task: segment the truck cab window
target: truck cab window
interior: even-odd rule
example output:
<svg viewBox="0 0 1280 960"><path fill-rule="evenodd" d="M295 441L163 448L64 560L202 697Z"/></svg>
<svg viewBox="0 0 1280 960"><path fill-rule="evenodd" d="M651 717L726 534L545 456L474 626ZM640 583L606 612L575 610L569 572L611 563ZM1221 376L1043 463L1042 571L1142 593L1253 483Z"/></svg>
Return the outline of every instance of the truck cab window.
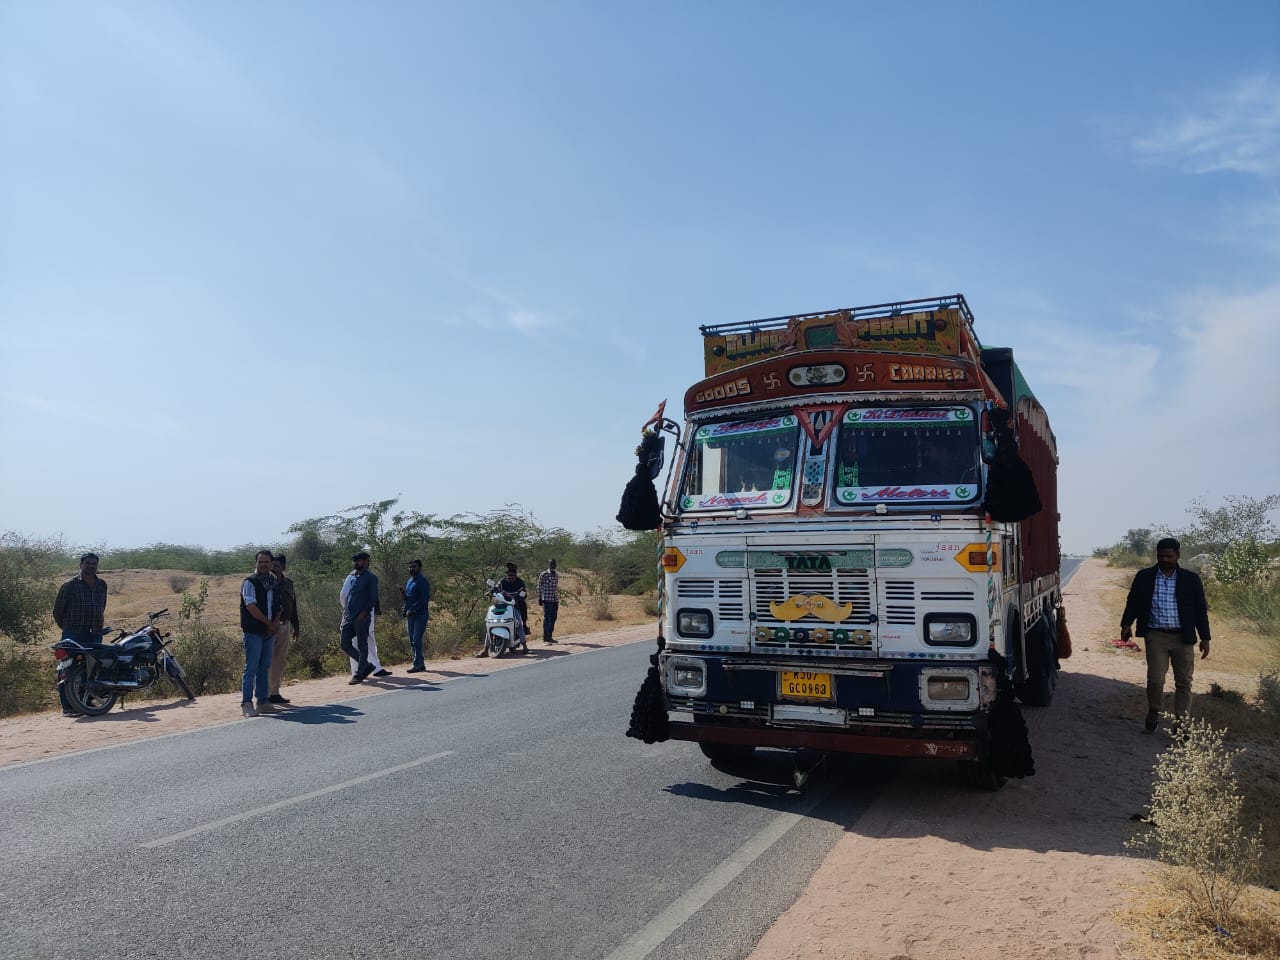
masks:
<svg viewBox="0 0 1280 960"><path fill-rule="evenodd" d="M701 510L732 509L740 506L781 507L791 502L800 427L796 416L784 415L755 420L704 425L696 429L681 491L680 504L682 510Z"/></svg>
<svg viewBox="0 0 1280 960"><path fill-rule="evenodd" d="M870 505L907 496L914 502L970 502L978 499L978 437L973 410L960 406L933 408L871 408L848 411L842 420L837 445L833 499L836 505Z"/></svg>

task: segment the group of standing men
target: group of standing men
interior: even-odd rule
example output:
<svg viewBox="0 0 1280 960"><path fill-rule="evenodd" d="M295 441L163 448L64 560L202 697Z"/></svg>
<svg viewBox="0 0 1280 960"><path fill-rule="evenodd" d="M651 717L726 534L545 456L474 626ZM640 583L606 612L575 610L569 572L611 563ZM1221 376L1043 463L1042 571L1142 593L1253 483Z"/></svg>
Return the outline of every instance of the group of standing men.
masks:
<svg viewBox="0 0 1280 960"><path fill-rule="evenodd" d="M280 693L290 644L299 637L300 628L295 584L286 574L287 556L264 549L255 554L255 571L241 582L240 618L245 660L241 683L243 717L277 713L291 702ZM370 570L370 554L362 550L352 556L353 569L344 582L338 598L342 609L340 646L352 663L351 684L361 684L370 676L387 676L392 673L379 663L374 635L374 621L380 610L378 577ZM80 575L65 582L57 593L52 614L64 637L88 645L102 641L108 585L97 576L98 556L90 551L80 557ZM408 579L400 591L414 661L408 673L425 672L425 636L429 620L430 586L419 559L410 561ZM543 642L553 645L559 602L557 563L553 558L537 580L537 598L543 614ZM502 585L516 595L526 589L514 563L509 563ZM60 683L59 694L65 716L78 716ZM527 605L520 597L519 608L524 627L528 628Z"/></svg>

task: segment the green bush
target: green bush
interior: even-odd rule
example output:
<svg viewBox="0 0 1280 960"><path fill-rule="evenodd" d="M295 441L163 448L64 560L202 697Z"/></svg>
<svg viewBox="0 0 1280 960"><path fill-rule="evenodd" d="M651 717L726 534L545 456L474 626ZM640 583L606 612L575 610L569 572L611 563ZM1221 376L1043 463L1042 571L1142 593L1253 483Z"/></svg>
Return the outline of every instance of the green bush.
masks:
<svg viewBox="0 0 1280 960"><path fill-rule="evenodd" d="M1147 832L1129 842L1132 847L1152 851L1167 868L1163 877L1166 888L1206 923L1226 927L1234 904L1245 886L1258 877L1261 860L1261 826L1247 831L1241 820L1243 797L1236 782L1235 761L1243 751L1225 748L1225 731L1197 718L1185 718L1172 728L1173 742L1157 759Z"/></svg>
<svg viewBox="0 0 1280 960"><path fill-rule="evenodd" d="M1267 567L1269 560L1267 550L1256 538L1249 537L1227 545L1220 556L1215 558L1212 565L1215 579L1222 584L1254 583L1260 579Z"/></svg>
<svg viewBox="0 0 1280 960"><path fill-rule="evenodd" d="M17 649L0 647L0 717L43 710L51 706L56 698L56 675L52 660L32 650Z"/></svg>
<svg viewBox="0 0 1280 960"><path fill-rule="evenodd" d="M69 565L61 541L35 539L7 530L0 537L0 633L20 643L27 644L39 642L51 624L51 612L58 587L57 574Z"/></svg>
<svg viewBox="0 0 1280 960"><path fill-rule="evenodd" d="M1206 584L1209 602L1212 610L1247 622L1265 636L1280 636L1280 577L1265 576L1255 580L1226 583L1211 581Z"/></svg>
<svg viewBox="0 0 1280 960"><path fill-rule="evenodd" d="M211 627L196 619L185 625L170 648L174 656L182 666L189 684L196 696L229 692L238 688L243 673L244 659L242 638L226 630ZM155 688L157 695L166 693L163 682Z"/></svg>

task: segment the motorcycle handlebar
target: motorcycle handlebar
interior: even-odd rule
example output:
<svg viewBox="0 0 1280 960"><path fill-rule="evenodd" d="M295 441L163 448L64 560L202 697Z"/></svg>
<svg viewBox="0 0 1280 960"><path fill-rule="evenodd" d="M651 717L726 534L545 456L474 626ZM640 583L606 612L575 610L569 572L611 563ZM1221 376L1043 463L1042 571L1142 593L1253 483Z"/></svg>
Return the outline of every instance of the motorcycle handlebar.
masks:
<svg viewBox="0 0 1280 960"><path fill-rule="evenodd" d="M148 614L148 620L154 620L168 613L168 609L164 607L164 609Z"/></svg>

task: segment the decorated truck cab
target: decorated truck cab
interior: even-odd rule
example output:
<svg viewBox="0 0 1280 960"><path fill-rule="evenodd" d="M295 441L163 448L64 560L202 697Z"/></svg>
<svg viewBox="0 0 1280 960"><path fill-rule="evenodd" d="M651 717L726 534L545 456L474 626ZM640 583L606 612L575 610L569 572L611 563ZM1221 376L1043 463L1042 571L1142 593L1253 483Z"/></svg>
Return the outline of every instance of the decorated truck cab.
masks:
<svg viewBox="0 0 1280 960"><path fill-rule="evenodd" d="M662 729L633 736L694 740L712 761L745 761L757 747L957 759L994 783L1031 770L1001 747L1001 723L1025 730L1012 700L1046 706L1052 697L1061 646L1056 447L1047 417L1006 349L981 347L967 302L958 295L702 328L706 377L686 391L684 424L655 415L648 433L677 440L660 509L662 622L652 678L661 689Z"/></svg>

